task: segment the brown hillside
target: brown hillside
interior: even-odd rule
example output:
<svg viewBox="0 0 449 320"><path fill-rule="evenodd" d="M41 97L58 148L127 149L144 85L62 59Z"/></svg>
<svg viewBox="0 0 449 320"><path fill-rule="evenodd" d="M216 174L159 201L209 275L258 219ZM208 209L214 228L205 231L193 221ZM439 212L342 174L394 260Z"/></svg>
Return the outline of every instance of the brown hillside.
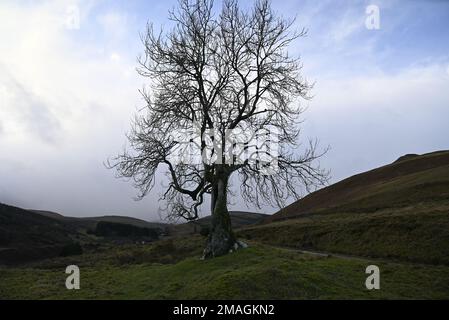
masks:
<svg viewBox="0 0 449 320"><path fill-rule="evenodd" d="M266 219L266 222L277 221L292 218L298 216L315 213L342 206L352 202L358 199L371 197L373 190L381 190L383 185L391 184L400 179L419 173L433 172L437 168L444 168L443 172L449 172L445 167L449 166L449 151L439 151L421 155L408 155L401 157L391 164L366 172L352 176L337 183L319 190L293 203ZM390 190L390 195L395 193ZM438 182L432 181L432 185Z"/></svg>

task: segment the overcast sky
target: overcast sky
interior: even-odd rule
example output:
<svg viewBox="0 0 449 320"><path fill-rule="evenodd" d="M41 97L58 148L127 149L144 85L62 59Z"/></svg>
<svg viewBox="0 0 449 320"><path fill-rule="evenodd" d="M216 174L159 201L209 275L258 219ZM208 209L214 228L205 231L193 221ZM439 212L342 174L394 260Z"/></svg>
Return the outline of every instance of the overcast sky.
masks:
<svg viewBox="0 0 449 320"><path fill-rule="evenodd" d="M129 120L143 104L138 91L145 82L135 73L136 57L143 51L138 32L143 32L147 21L167 26L167 11L175 6L176 1L122 0L25 1L1 0L0 8L0 202L30 208L50 210L73 216L87 216L109 214L127 215L150 220L158 220L159 187L139 203L133 200L137 193L129 182L115 179L114 173L103 166L105 160L121 151L126 144L125 133L129 128ZM332 182L386 164L407 153L422 153L449 148L449 1L440 0L330 1L275 0L272 7L287 18L297 16L296 26L309 29L308 37L299 39L291 48L291 53L301 55L305 76L316 83L305 117L303 138L317 137L323 147L330 145L332 149L321 161L322 166L332 171ZM366 26L366 7L375 4L380 10L380 29L369 30ZM235 200L234 209L247 209L239 200ZM276 209L266 209L268 214Z"/></svg>

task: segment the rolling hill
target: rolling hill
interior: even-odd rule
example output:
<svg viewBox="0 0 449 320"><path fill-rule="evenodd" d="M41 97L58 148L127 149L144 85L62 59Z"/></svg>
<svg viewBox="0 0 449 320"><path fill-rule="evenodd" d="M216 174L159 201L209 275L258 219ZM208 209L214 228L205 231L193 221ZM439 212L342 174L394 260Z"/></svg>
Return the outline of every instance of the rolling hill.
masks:
<svg viewBox="0 0 449 320"><path fill-rule="evenodd" d="M126 224L142 228L158 229L162 233L173 236L177 236L191 234L199 233L202 227L211 225L211 216L205 216L193 222L182 223L178 224L173 224L154 222L150 222L136 218L124 216L110 215L91 217L81 217L83 218L65 216L55 212L39 210L27 210L35 213L67 223L85 231L94 229L99 222L104 222ZM238 228L255 224L262 222L268 215L259 213L240 211L230 211L231 221L234 228Z"/></svg>
<svg viewBox="0 0 449 320"><path fill-rule="evenodd" d="M349 178L313 193L298 201L264 220L264 225L252 226L238 232L241 237L252 239L266 244L332 253L337 253L384 259L390 259L420 263L449 265L449 151L441 151L422 155L407 155L390 164Z"/></svg>
<svg viewBox="0 0 449 320"><path fill-rule="evenodd" d="M38 210L28 210L0 203L0 264L14 264L56 257L67 254L67 249L72 250L74 246L81 246L95 244L102 240L95 236L100 223L102 227L107 226L122 232L110 232L107 234L130 234L130 241L135 239L136 235L156 234L166 233L166 224L149 222L131 217L115 216L104 216L84 218L68 217L54 212ZM74 252L79 253L80 249Z"/></svg>
<svg viewBox="0 0 449 320"><path fill-rule="evenodd" d="M445 200L449 199L449 151L439 151L421 155L415 155L411 154L403 156L391 164L363 173L355 175L332 185L312 193L300 200L289 205L273 215L267 218L267 222L277 221L310 214L339 212L343 211L358 212L376 211L385 208L400 207L419 202Z"/></svg>
<svg viewBox="0 0 449 320"><path fill-rule="evenodd" d="M202 227L210 224L210 216L200 219L194 223L187 223L175 225L154 222L150 222L132 217L121 216L69 217L55 212L40 210L27 210L0 203L0 264L15 264L61 256L65 249L79 244L83 247L97 246L103 240L135 241L139 239L151 242L155 238L154 234L174 236L182 236L199 233ZM232 222L235 228L246 226L262 221L267 215L245 212L231 212Z"/></svg>
<svg viewBox="0 0 449 320"><path fill-rule="evenodd" d="M127 224L138 227L145 228L153 228L164 229L167 225L167 224L155 222L151 222L136 218L124 216L112 215L99 216L89 217L75 217L65 216L61 214L49 211L38 210L34 210L30 209L29 211L36 213L40 215L59 220L68 223L77 225L80 227L90 228L93 229L97 223L101 221L105 222Z"/></svg>
<svg viewBox="0 0 449 320"><path fill-rule="evenodd" d="M169 231L171 235L184 236L184 235L200 233L202 228L210 226L212 217L210 215L191 222L175 225L170 226ZM260 223L268 217L268 215L259 213L239 211L230 211L231 221L233 228L236 229L243 227Z"/></svg>
<svg viewBox="0 0 449 320"><path fill-rule="evenodd" d="M25 262L31 260L41 259L55 257L59 255L65 247L71 244L75 241L82 241L83 235L74 226L66 224L59 220L37 214L20 208L9 206L4 204L0 204L0 264Z"/></svg>

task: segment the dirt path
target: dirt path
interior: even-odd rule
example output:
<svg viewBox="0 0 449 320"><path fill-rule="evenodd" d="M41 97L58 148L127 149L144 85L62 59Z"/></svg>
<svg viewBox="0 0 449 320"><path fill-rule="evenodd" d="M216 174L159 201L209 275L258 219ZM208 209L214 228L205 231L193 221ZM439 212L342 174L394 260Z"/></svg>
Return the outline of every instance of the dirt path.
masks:
<svg viewBox="0 0 449 320"><path fill-rule="evenodd" d="M330 252L296 248L287 246L272 245L263 243L263 244L270 247L284 249L299 252L306 254L327 258L332 257L349 260L366 261L385 263L405 264L409 265L424 266L437 266L439 265L427 263L421 263L413 262L405 260L391 259L370 257L353 255L336 253Z"/></svg>

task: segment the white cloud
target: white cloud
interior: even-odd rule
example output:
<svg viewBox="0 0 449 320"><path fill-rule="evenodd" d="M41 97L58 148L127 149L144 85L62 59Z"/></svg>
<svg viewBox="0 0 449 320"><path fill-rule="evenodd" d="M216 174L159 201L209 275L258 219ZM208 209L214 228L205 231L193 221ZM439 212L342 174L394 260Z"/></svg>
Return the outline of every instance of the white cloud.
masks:
<svg viewBox="0 0 449 320"><path fill-rule="evenodd" d="M120 61L120 57L121 59L120 55L114 52L114 54L113 52L110 56L110 60L114 62L116 62Z"/></svg>
<svg viewBox="0 0 449 320"><path fill-rule="evenodd" d="M11 199L24 206L37 207L74 215L116 213L139 216L143 218L156 218L157 194L151 194L145 202L136 203L131 200L136 193L129 183L122 183L113 178L113 173L106 170L102 163L108 156L116 154L125 142L124 132L129 128L129 120L136 108L142 104L137 92L142 84L135 71L136 48L140 49L137 28L129 15L113 11L97 12L94 1L80 0L70 2L78 7L80 15L79 28L67 28L67 2L57 1L35 2L0 2L0 130L0 201ZM336 6L334 1L319 3L310 1L306 11L301 12L312 24L309 37L300 40L291 53L304 55L305 75L317 80L313 99L306 114L305 131L309 136L320 138L323 145L331 144L332 150L323 161L325 168L333 169L335 178L341 178L393 160L392 156L412 152L424 152L447 147L449 96L448 92L449 70L447 59L437 62L433 59L393 74L382 71L381 63L387 59L394 65L399 58L390 54L387 47L375 52L378 33L372 33L360 43L357 37L359 31L367 32L364 26L364 6L359 3L351 10L344 8L336 13L330 10ZM382 33L394 31L400 22L391 21L382 25ZM298 8L297 1L292 0L287 15ZM309 26L308 20L298 19L301 26Z"/></svg>
<svg viewBox="0 0 449 320"><path fill-rule="evenodd" d="M101 26L103 30L110 38L119 40L125 36L126 36L128 28L128 17L124 14L116 12L110 12L98 15L97 18L98 22Z"/></svg>
<svg viewBox="0 0 449 320"><path fill-rule="evenodd" d="M146 202L136 203L131 199L136 193L132 186L116 180L113 173L104 168L103 161L120 151L122 145L125 141L124 133L129 127L129 120L141 102L137 90L142 85L135 72L131 73L137 52L130 52L128 48L119 47L109 56L104 56L104 48L109 39L100 35L91 39L78 33L89 34L90 30L85 30L90 26L89 5L79 4L81 15L80 31L67 29L64 23L65 7L58 2L37 3L21 6L14 3L0 3L0 87L0 120L2 129L0 133L0 182L1 198L15 199L19 204L64 211L68 214L88 214L115 213L140 215L150 219ZM106 21L107 26L118 26L117 21L109 17ZM18 164L22 170L15 170Z"/></svg>
<svg viewBox="0 0 449 320"><path fill-rule="evenodd" d="M360 32L364 27L364 23L363 25L364 19L363 12L346 12L344 16L335 19L333 23L332 22L329 31L331 42L329 45L334 45L339 44L347 39L357 32Z"/></svg>
<svg viewBox="0 0 449 320"><path fill-rule="evenodd" d="M2 4L1 13L2 26L8 26L0 29L1 38L7 40L0 45L0 65L12 76L8 78L2 77L2 85L11 94L17 94L17 88L21 88L25 100L32 95L34 100L39 99L49 113L54 115L64 129L68 131L74 138L91 125L92 105L108 106L110 115L115 115L119 120L127 110L120 105L127 104L132 108L136 100L133 94L134 90L126 90L126 95L118 93L119 89L130 88L136 85L136 81L124 77L123 73L131 67L124 61L119 65L119 54L115 53L108 59L90 54L89 45L81 46L74 40L66 29L57 23L60 12L58 6L38 6L24 9L12 7ZM24 108L18 108L11 99L8 105L2 106L3 116L15 114ZM10 30L18 31L12 36ZM14 102L22 98L16 96Z"/></svg>
<svg viewBox="0 0 449 320"><path fill-rule="evenodd" d="M365 171L385 164L406 153L423 153L448 148L447 139L449 132L447 121L449 117L449 94L447 90L449 86L449 78L445 75L445 64L432 64L425 66L415 67L403 70L395 74L375 73L365 76L320 78L314 91L315 97L310 103L310 107L305 115L306 134L319 137L323 145L329 145L333 148L322 163L333 171L333 175L337 180L359 172Z"/></svg>
<svg viewBox="0 0 449 320"><path fill-rule="evenodd" d="M3 83L0 90L0 95L2 95L0 113L0 117L5 123L2 134L10 137L14 137L16 142L20 140L25 142L30 136L39 138L46 142L55 143L61 136L59 121L48 106L46 99L29 90L18 82L4 69L0 67L0 83Z"/></svg>

